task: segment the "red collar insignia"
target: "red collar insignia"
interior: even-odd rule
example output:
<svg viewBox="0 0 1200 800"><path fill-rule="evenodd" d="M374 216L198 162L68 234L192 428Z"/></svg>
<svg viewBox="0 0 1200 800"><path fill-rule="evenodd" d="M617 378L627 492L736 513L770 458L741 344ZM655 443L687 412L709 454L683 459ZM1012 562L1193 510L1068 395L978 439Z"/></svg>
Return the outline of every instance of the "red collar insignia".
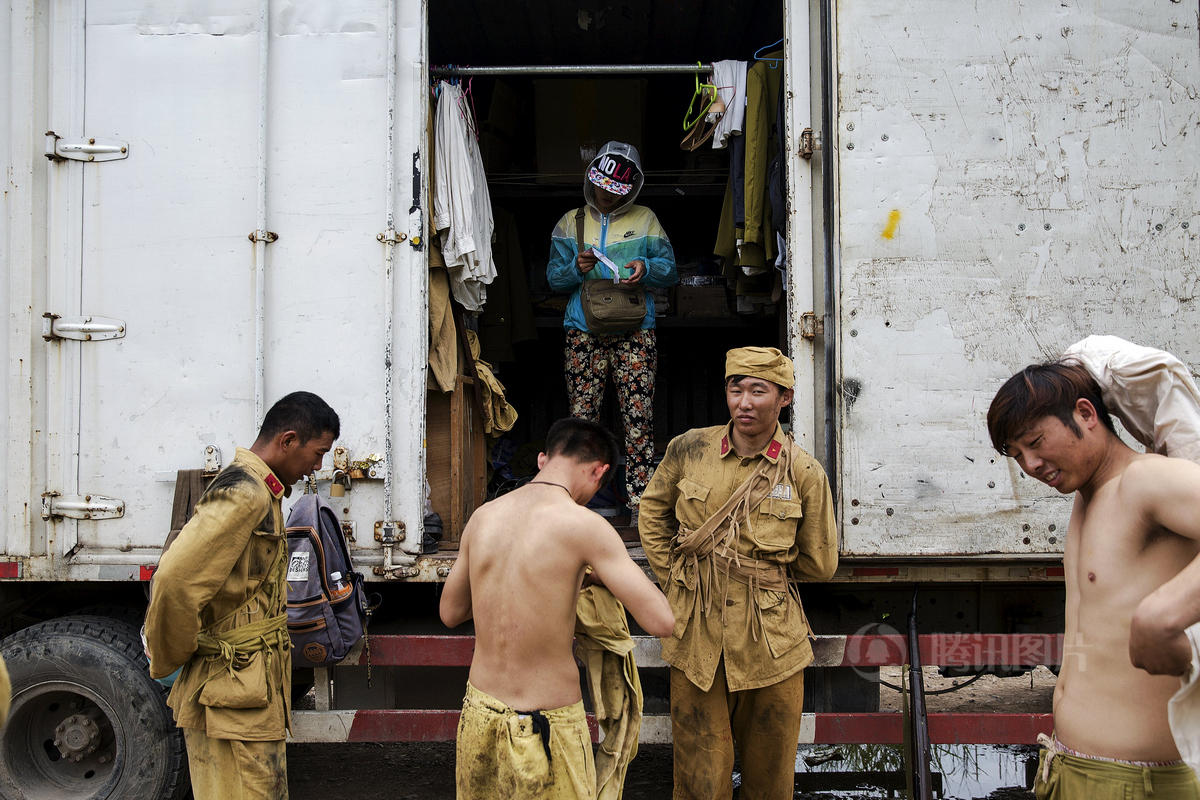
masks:
<svg viewBox="0 0 1200 800"><path fill-rule="evenodd" d="M721 448L720 452L722 456L726 455L729 451L730 447L729 443L728 436L723 436L721 440Z"/></svg>
<svg viewBox="0 0 1200 800"><path fill-rule="evenodd" d="M774 459L780 455L782 447L782 443L777 440L772 440L766 451L766 455L770 458Z"/></svg>
<svg viewBox="0 0 1200 800"><path fill-rule="evenodd" d="M281 494L284 490L283 486L276 476L272 473L268 473L264 480L270 491L277 496Z"/></svg>

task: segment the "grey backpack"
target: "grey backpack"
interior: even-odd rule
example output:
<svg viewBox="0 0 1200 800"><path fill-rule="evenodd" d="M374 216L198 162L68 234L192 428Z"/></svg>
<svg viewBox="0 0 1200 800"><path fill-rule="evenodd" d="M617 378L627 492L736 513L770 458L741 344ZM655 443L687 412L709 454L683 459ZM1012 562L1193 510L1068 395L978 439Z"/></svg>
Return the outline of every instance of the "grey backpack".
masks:
<svg viewBox="0 0 1200 800"><path fill-rule="evenodd" d="M328 502L316 494L306 494L300 498L289 514L286 531L289 554L287 573L287 624L292 644L294 667L314 667L327 666L342 660L365 633L369 611L361 574L354 571L348 547L336 514Z"/></svg>

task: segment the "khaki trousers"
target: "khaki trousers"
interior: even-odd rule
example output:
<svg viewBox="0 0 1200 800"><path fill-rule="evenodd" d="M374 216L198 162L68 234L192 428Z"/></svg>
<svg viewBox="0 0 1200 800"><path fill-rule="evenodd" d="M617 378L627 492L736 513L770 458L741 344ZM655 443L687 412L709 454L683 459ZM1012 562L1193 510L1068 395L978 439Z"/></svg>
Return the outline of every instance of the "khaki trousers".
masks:
<svg viewBox="0 0 1200 800"><path fill-rule="evenodd" d="M1117 797L1123 800L1195 800L1200 797L1200 784L1187 764L1147 767L1082 758L1060 753L1052 755L1045 747L1039 751L1039 763L1033 792L1038 800L1110 800ZM1046 762L1049 757L1052 763L1047 767Z"/></svg>
<svg viewBox="0 0 1200 800"><path fill-rule="evenodd" d="M183 728L194 800L287 800L288 794L285 741L246 741L209 738L203 730Z"/></svg>
<svg viewBox="0 0 1200 800"><path fill-rule="evenodd" d="M670 668L672 733L674 745L674 800L728 800L732 795L732 773L736 754L740 763L742 778L739 800L790 800L794 794L794 773L803 702L803 671L770 686L736 692L728 691L723 660L718 665L713 684L708 692L702 691L687 679L682 671Z"/></svg>
<svg viewBox="0 0 1200 800"><path fill-rule="evenodd" d="M468 682L456 737L456 797L460 800L499 800L505 798L524 800L592 800L596 794L596 777L591 740L582 701L556 709L525 711L514 710L499 700L477 689Z"/></svg>

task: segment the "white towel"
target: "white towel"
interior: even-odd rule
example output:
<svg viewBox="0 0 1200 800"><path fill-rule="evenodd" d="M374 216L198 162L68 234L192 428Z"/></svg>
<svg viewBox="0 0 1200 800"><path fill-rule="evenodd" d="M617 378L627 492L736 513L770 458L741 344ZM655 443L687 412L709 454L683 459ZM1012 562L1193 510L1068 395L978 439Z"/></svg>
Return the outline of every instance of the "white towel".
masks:
<svg viewBox="0 0 1200 800"><path fill-rule="evenodd" d="M1168 714L1169 726L1182 759L1200 779L1200 691L1196 690L1200 683L1200 622L1188 628L1186 632L1188 637L1192 655L1192 662L1187 676L1181 680L1182 688L1168 701Z"/></svg>
<svg viewBox="0 0 1200 800"><path fill-rule="evenodd" d="M722 149L727 147L730 136L742 134L745 119L746 97L747 61L724 60L713 63L713 83L718 89L718 95L725 106L725 110L716 125L712 139L713 149ZM718 116L711 112L706 118L711 123Z"/></svg>

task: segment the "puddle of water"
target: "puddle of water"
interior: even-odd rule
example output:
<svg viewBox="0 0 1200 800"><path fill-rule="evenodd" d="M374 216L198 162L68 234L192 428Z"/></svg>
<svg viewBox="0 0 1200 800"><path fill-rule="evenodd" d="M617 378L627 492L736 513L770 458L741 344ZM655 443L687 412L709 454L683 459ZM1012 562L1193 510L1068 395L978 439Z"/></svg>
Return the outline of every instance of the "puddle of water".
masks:
<svg viewBox="0 0 1200 800"><path fill-rule="evenodd" d="M837 747L807 746L799 748L796 761L797 785L805 788L797 791L796 798L842 798L846 799L904 797L904 773L903 751L901 747L888 745L842 745ZM1026 788L1037 759L1037 746L1015 745L932 745L931 772L941 775L941 791L934 796L948 800L1032 800L1032 791ZM823 763L811 763L832 756Z"/></svg>

